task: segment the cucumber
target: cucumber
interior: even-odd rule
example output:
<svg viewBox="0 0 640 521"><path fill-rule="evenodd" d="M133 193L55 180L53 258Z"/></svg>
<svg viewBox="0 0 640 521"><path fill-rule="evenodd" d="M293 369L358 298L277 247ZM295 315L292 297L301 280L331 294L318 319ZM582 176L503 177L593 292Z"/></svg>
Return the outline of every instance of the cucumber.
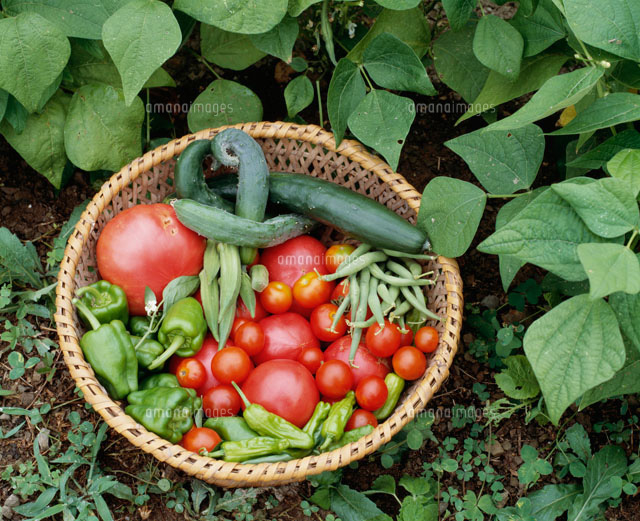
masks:
<svg viewBox="0 0 640 521"><path fill-rule="evenodd" d="M218 208L187 199L175 200L173 204L178 220L187 227L209 239L229 244L253 248L264 248L283 243L290 239L309 232L316 223L311 219L302 215L292 214L281 215L262 222L258 222L235 215Z"/></svg>

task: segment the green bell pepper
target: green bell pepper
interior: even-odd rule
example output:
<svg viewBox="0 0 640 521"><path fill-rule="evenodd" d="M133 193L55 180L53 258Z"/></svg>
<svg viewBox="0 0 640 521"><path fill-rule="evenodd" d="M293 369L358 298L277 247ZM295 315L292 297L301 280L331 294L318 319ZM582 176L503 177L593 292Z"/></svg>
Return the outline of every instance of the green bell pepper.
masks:
<svg viewBox="0 0 640 521"><path fill-rule="evenodd" d="M143 316L133 316L129 318L128 328L132 336L143 337L147 332L150 325L150 321L149 317ZM146 338L155 338L156 335L152 334L148 334Z"/></svg>
<svg viewBox="0 0 640 521"><path fill-rule="evenodd" d="M165 347L165 351L148 366L148 370L153 370L161 366L174 354L183 357L189 357L194 355L200 350L207 332L207 325L201 306L195 298L187 297L178 301L168 309L158 333L158 341Z"/></svg>
<svg viewBox="0 0 640 521"><path fill-rule="evenodd" d="M115 320L119 320L127 324L129 317L129 312L126 294L122 288L105 280L101 280L89 285L79 288L76 292L77 298L85 304L89 310L101 324L105 324ZM86 327L91 327L90 320L80 308L80 316Z"/></svg>
<svg viewBox="0 0 640 521"><path fill-rule="evenodd" d="M131 335L132 342L134 346L138 364L141 369L148 369L152 362L164 352L165 350L164 346L154 339L147 337L143 341L141 337Z"/></svg>
<svg viewBox="0 0 640 521"><path fill-rule="evenodd" d="M123 322L119 320L113 320L109 323L101 324L81 299L74 298L73 301L79 312L83 314L89 322L93 330L86 332L81 339L80 343L84 356L93 369L98 379L113 399L121 399L138 388L138 363L132 342Z"/></svg>
<svg viewBox="0 0 640 521"><path fill-rule="evenodd" d="M197 398L194 390L180 387L157 387L130 393L127 398L129 404L124 411L150 431L155 433L172 443L178 443L186 432L192 428L194 423L193 417L194 413L201 405L201 399Z"/></svg>
<svg viewBox="0 0 640 521"><path fill-rule="evenodd" d="M168 373L159 373L148 377L141 382L139 386L139 390L145 390L160 387L180 387L177 378L174 374Z"/></svg>

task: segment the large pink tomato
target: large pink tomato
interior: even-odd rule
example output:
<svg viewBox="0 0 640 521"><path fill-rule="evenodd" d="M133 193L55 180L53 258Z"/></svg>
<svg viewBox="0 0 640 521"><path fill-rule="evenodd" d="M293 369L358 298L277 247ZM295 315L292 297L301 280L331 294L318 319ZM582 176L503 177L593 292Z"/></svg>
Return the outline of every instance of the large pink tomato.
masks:
<svg viewBox="0 0 640 521"><path fill-rule="evenodd" d="M287 312L282 314L269 316L259 321L261 327L264 333L264 347L259 353L253 356L254 363L258 364L275 359L284 359L297 360L302 349L308 347L320 347L319 341L313 333L310 323L303 317L296 313Z"/></svg>
<svg viewBox="0 0 640 521"><path fill-rule="evenodd" d="M328 347L324 353L324 357L325 361L336 359L345 362L350 367L354 377L353 389L355 389L360 381L367 376L371 375L383 378L390 372L390 365L387 359L375 357L367 348L364 343L360 343L354 360L354 364L357 368L349 364L349 357L351 345L351 336L347 335L335 341Z"/></svg>
<svg viewBox="0 0 640 521"><path fill-rule="evenodd" d="M321 242L310 236L304 235L289 240L282 244L264 249L261 255L260 262L267 267L270 281L284 282L292 288L297 280L306 273L316 270L321 274L328 273L325 263L325 255L326 249Z"/></svg>

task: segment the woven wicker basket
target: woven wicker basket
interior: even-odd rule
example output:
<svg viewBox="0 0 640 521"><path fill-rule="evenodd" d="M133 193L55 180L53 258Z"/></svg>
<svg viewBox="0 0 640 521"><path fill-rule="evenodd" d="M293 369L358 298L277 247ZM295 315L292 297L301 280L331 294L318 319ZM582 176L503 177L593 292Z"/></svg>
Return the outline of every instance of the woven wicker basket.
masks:
<svg viewBox="0 0 640 521"><path fill-rule="evenodd" d="M437 284L428 288L428 306L446 320L433 324L441 334L437 351L430 357L426 375L407 390L393 415L366 437L335 451L288 462L248 465L226 462L200 456L171 443L148 431L125 413L120 402L114 402L96 379L93 371L84 358L78 342L82 333L71 300L77 287L86 285L100 278L96 268L95 245L102 227L118 213L133 205L159 202L172 190L166 179L173 177L174 159L193 139L209 139L224 128L204 130L178 139L147 153L124 167L104 184L85 210L68 241L58 278L56 323L64 358L72 376L86 399L108 424L134 444L158 459L207 482L228 487L277 485L298 481L327 470L334 470L373 452L388 441L424 407L446 378L457 348L462 318L462 285L457 264L454 260L441 257L427 266L438 274ZM332 134L314 125L303 126L289 123L260 122L235 126L249 134L261 144L271 170L304 173L336 182L377 200L413 223L420 204L420 194L384 162L366 151L363 146L353 141L344 140L337 149ZM344 238L334 230L327 228L322 237L326 245Z"/></svg>

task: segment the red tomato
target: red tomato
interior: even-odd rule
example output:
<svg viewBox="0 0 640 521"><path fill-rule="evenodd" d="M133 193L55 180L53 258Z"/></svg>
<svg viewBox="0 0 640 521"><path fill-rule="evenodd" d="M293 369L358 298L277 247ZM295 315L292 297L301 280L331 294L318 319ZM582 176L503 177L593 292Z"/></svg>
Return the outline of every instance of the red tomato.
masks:
<svg viewBox="0 0 640 521"><path fill-rule="evenodd" d="M337 269L340 264L355 250L355 247L349 244L337 244L331 246L327 251L325 255L325 262L326 266L330 273L334 273Z"/></svg>
<svg viewBox="0 0 640 521"><path fill-rule="evenodd" d="M196 427L194 426L183 436L179 444L187 450L198 453L203 449L210 453L221 442L221 438L215 430L204 427Z"/></svg>
<svg viewBox="0 0 640 521"><path fill-rule="evenodd" d="M329 360L321 365L316 374L316 384L319 390L322 394L331 398L343 398L353 386L354 377L349 367L346 363L339 360Z"/></svg>
<svg viewBox="0 0 640 521"><path fill-rule="evenodd" d="M263 349L265 341L264 333L260 325L254 322L246 322L237 329L234 339L235 344L244 350L249 356L253 356L259 353Z"/></svg>
<svg viewBox="0 0 640 521"><path fill-rule="evenodd" d="M192 357L200 361L204 368L206 377L204 381L196 390L197 394L201 397L207 390L221 384L213 375L211 371L211 361L218 351L218 344L211 335L207 335L200 350ZM174 355L169 362L168 371L173 374L177 374L177 369L183 358Z"/></svg>
<svg viewBox="0 0 640 521"><path fill-rule="evenodd" d="M270 316L258 322L264 333L265 340L263 349L252 358L256 364L262 364L268 360L281 359L297 360L302 349L306 347L320 347L320 343L314 334L308 321L298 314L289 312L283 314Z"/></svg>
<svg viewBox="0 0 640 521"><path fill-rule="evenodd" d="M419 329L416 334L415 341L415 346L421 351L425 353L432 353L437 349L439 337L438 333L436 329L430 326L426 326Z"/></svg>
<svg viewBox="0 0 640 521"><path fill-rule="evenodd" d="M315 238L308 236L299 236L279 245L264 249L261 256L261 263L267 267L271 280L281 281L292 287L299 278L306 273L316 270L322 275L328 273L325 263L325 247Z"/></svg>
<svg viewBox="0 0 640 521"><path fill-rule="evenodd" d="M271 412L279 415L300 428L304 426L311 416L319 400L319 396L313 376L303 365L293 360L270 360L258 366L249 376L241 388L251 403L258 403Z"/></svg>
<svg viewBox="0 0 640 521"><path fill-rule="evenodd" d="M324 361L324 355L321 349L317 347L306 347L300 351L297 361L306 367L312 374L316 374L317 371Z"/></svg>
<svg viewBox="0 0 640 521"><path fill-rule="evenodd" d="M333 289L334 283L321 280L316 272L309 272L298 279L293 287L293 296L294 300L304 307L309 308L314 308L329 301Z"/></svg>
<svg viewBox="0 0 640 521"><path fill-rule="evenodd" d="M367 329L366 338L366 346L375 356L386 357L393 355L401 345L400 342L402 335L396 325L385 319L385 326L381 329L377 323Z"/></svg>
<svg viewBox="0 0 640 521"><path fill-rule="evenodd" d="M349 431L366 425L370 425L374 427L374 428L378 426L378 422L374 415L370 412L366 410L362 409L356 409L351 416L346 425L344 431Z"/></svg>
<svg viewBox="0 0 640 521"><path fill-rule="evenodd" d="M401 335L400 346L409 345L411 345L413 341L413 333L412 329L408 326L406 326L406 332L402 334L402 330L399 328Z"/></svg>
<svg viewBox="0 0 640 521"><path fill-rule="evenodd" d="M202 307L202 300L200 288L198 288L198 290L192 295L200 304Z"/></svg>
<svg viewBox="0 0 640 521"><path fill-rule="evenodd" d="M204 366L197 358L184 358L177 367L176 371L176 375L178 382L182 387L195 389L200 387L207 379L206 371Z"/></svg>
<svg viewBox="0 0 640 521"><path fill-rule="evenodd" d="M204 412L207 417L220 417L233 416L237 415L240 410L242 404L242 400L236 390L230 385L226 384L222 384L208 390L202 397Z"/></svg>
<svg viewBox="0 0 640 521"><path fill-rule="evenodd" d="M340 301L349 294L349 283L348 279L343 279L333 290L330 299L332 301Z"/></svg>
<svg viewBox="0 0 640 521"><path fill-rule="evenodd" d="M325 396L321 396L321 401L325 402L331 405L341 400L341 398L333 398Z"/></svg>
<svg viewBox="0 0 640 521"><path fill-rule="evenodd" d="M236 317L232 325L230 336L233 338L235 343L235 335L240 326L244 324L253 321L250 319Z"/></svg>
<svg viewBox="0 0 640 521"><path fill-rule="evenodd" d="M412 346L404 346L397 350L392 359L393 369L397 375L406 380L415 380L421 377L424 373L426 369L427 363L425 355L419 350Z"/></svg>
<svg viewBox="0 0 640 521"><path fill-rule="evenodd" d="M347 328L346 320L344 316L339 319L334 330L330 329L338 308L335 304L327 303L315 308L312 313L310 323L314 334L322 341L332 342L345 335Z"/></svg>
<svg viewBox="0 0 640 521"><path fill-rule="evenodd" d="M153 290L159 302L165 286L176 277L186 275L197 275L202 268L206 240L180 223L170 205L157 203L136 205L116 215L102 230L96 246L97 267L102 278L121 287L127 295L130 313L134 315L145 315L144 294L146 285Z"/></svg>
<svg viewBox="0 0 640 521"><path fill-rule="evenodd" d="M247 353L243 349L233 346L227 346L221 350L216 354L211 362L211 369L214 377L223 383L229 384L233 381L238 384L242 383L248 376L253 368L253 364Z"/></svg>
<svg viewBox="0 0 640 521"><path fill-rule="evenodd" d="M249 311L244 304L240 297L237 301L236 318L244 318L248 320L258 321L269 315L264 309L260 303L259 294L256 294L256 300L255 317L251 317L251 315Z"/></svg>
<svg viewBox="0 0 640 521"><path fill-rule="evenodd" d="M313 309L314 308L306 308L300 305L297 301L293 300L292 306L289 310L290 312L299 314L308 320L310 319Z"/></svg>
<svg viewBox="0 0 640 521"><path fill-rule="evenodd" d="M277 281L271 281L268 285L259 295L259 299L264 309L270 313L277 314L281 314L287 312L291 307L293 300L291 288L285 283Z"/></svg>
<svg viewBox="0 0 640 521"><path fill-rule="evenodd" d="M352 372L354 377L354 389L365 376L374 375L383 378L390 372L389 362L385 359L379 358L373 355L366 347L364 343L360 343L354 361L356 367L350 366ZM351 343L351 336L347 335L335 341L325 350L324 354L325 360L337 359L349 364L349 358Z"/></svg>
<svg viewBox="0 0 640 521"><path fill-rule="evenodd" d="M362 379L357 386L356 391L356 399L361 408L370 411L374 411L383 406L387 399L388 393L388 389L383 379L379 377L371 375Z"/></svg>

